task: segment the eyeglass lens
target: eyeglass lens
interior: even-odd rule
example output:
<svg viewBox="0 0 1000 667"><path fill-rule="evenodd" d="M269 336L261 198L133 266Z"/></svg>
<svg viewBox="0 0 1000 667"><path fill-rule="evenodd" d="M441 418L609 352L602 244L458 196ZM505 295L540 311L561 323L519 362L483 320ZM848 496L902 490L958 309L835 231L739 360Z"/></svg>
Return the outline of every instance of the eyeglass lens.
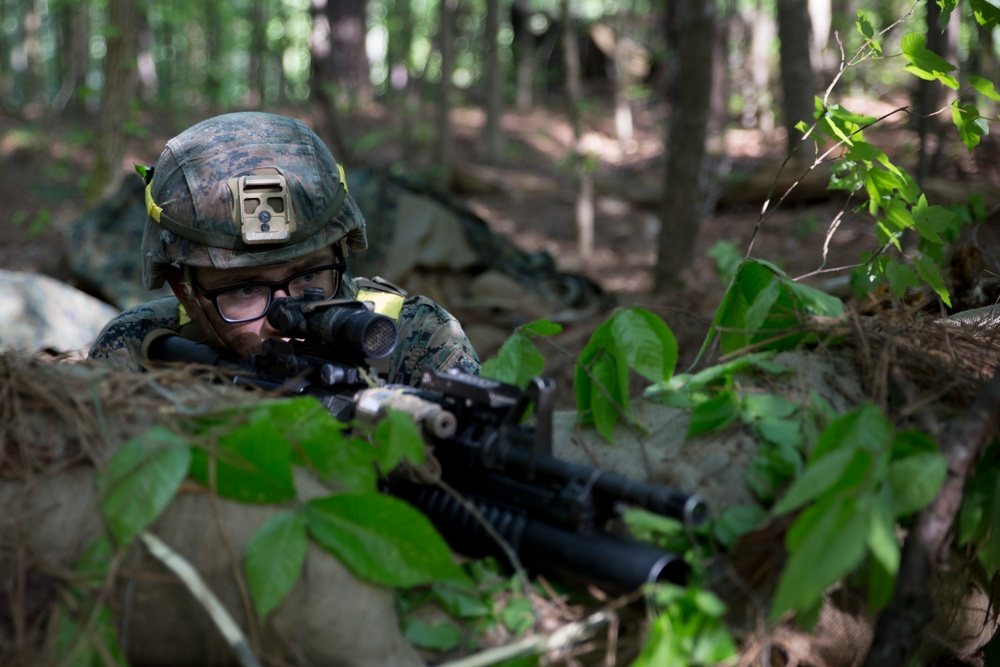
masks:
<svg viewBox="0 0 1000 667"><path fill-rule="evenodd" d="M321 287L326 290L327 296L332 296L339 283L340 271L327 267L321 267L298 274L281 283L250 283L236 286L215 294L215 301L220 315L229 322L236 322L257 319L265 314L275 291L282 291L293 297L301 296L306 287Z"/></svg>

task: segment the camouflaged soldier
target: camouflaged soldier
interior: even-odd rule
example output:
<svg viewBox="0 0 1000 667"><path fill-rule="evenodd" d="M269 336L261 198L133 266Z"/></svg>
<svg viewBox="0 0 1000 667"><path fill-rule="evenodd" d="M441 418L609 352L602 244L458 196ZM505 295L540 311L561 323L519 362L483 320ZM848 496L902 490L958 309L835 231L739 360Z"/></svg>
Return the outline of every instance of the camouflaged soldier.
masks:
<svg viewBox="0 0 1000 667"><path fill-rule="evenodd" d="M201 122L169 141L156 166L146 170L146 206L149 214L142 242L143 282L147 289L158 289L166 281L174 294L131 308L109 322L95 340L88 356L136 370L144 367L144 343L158 330L176 331L185 337L246 356L262 351L262 340L278 336L264 316L273 298L300 295L306 287L322 286L330 297L357 298L362 287L377 302L386 304L378 311L397 320L400 341L389 360L386 382L416 385L425 366L479 373L479 359L458 321L434 301L420 296L405 297L386 286L344 275L348 252L367 248L365 221L348 192L344 171L315 133L297 120L269 114L248 112L223 115Z"/></svg>

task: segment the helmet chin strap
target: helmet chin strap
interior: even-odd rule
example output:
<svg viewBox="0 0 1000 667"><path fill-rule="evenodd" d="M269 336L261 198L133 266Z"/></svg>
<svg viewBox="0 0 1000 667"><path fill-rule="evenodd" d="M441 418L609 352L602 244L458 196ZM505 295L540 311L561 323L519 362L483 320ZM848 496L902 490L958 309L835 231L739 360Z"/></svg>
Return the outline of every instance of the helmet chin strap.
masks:
<svg viewBox="0 0 1000 667"><path fill-rule="evenodd" d="M198 301L191 274L191 267L188 265L183 265L183 272L180 284L185 296L185 301L195 309L197 317L190 318L193 320L197 319L208 339L208 343L213 346L224 348L228 347L199 301ZM182 303L182 307L187 307Z"/></svg>

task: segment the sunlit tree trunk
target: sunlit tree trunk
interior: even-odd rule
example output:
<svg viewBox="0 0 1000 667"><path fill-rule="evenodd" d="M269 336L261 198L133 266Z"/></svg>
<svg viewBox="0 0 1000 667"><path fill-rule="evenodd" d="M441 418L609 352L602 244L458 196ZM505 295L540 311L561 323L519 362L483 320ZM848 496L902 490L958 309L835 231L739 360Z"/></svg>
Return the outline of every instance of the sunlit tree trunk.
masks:
<svg viewBox="0 0 1000 667"><path fill-rule="evenodd" d="M659 291L681 283L681 271L691 263L700 222L703 199L700 175L705 154L705 147L709 117L713 69L711 65L716 21L714 0L679 0L677 7L676 51L679 61L673 82L671 98L674 104L669 121L667 144L667 162L657 261L654 270L654 288Z"/></svg>
<svg viewBox="0 0 1000 667"><path fill-rule="evenodd" d="M816 84L810 58L811 42L811 31L808 10L808 0L777 0L778 35L780 42L780 70L781 78L783 122L787 135L787 147L789 151L795 150L798 159L811 160L814 154L814 143L811 139L799 144L804 134L795 127L801 120L810 126L814 120L814 101L816 93Z"/></svg>
<svg viewBox="0 0 1000 667"><path fill-rule="evenodd" d="M136 52L136 14L133 0L108 0L108 15L107 48L104 60L104 81L95 147L96 159L87 183L87 200L92 204L117 190L124 174L121 163L124 153L125 129L131 110Z"/></svg>
<svg viewBox="0 0 1000 667"><path fill-rule="evenodd" d="M88 7L82 4L65 3L57 6L60 40L58 56L60 73L62 82L53 104L53 110L57 112L65 110L77 114L84 111L84 100L79 93L84 87L86 80L86 71L89 54L90 25Z"/></svg>
<svg viewBox="0 0 1000 667"><path fill-rule="evenodd" d="M485 34L487 54L486 88L487 92L486 119L486 129L485 133L488 161L495 163L500 160L503 152L503 135L501 129L501 120L503 112L503 80L499 54L500 0L487 0Z"/></svg>
<svg viewBox="0 0 1000 667"><path fill-rule="evenodd" d="M572 155L573 171L576 188L575 211L575 219L577 230L578 250L582 259L587 259L593 254L594 240L594 191L593 172L588 167L583 141L580 112L583 101L580 68L580 55L576 29L576 22L572 13L569 0L560 0L560 17L562 25L563 57L566 74L566 86L568 111L573 131L574 143Z"/></svg>

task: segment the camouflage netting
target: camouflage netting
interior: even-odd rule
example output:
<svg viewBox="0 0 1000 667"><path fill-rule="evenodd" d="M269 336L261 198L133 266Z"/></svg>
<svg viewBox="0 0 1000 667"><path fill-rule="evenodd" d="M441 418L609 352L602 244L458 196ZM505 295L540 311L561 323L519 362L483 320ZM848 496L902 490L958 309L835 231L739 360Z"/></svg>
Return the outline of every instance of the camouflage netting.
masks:
<svg viewBox="0 0 1000 667"><path fill-rule="evenodd" d="M116 374L81 363L55 363L9 354L0 357L0 435L4 444L0 468L0 649L3 664L42 664L55 640L57 603L72 600L67 590L76 577L68 570L91 541L104 530L94 488L94 471L127 438L187 412L254 400L257 395L219 385L178 370L139 375ZM252 531L279 508L242 505L214 499L192 486L185 489L151 530L192 562L244 629L256 654L275 666L300 657L306 664L408 665L422 662L400 636L391 592L359 582L324 552L310 551L304 582L265 624L253 622L238 575L238 557ZM842 327L843 342L835 348L783 353L775 359L795 371L786 375L743 376L743 391L769 391L800 401L815 390L841 411L870 399L885 406L900 425L917 424L934 434L963 414L997 365L998 351L993 334L903 315L864 319ZM575 429L573 413L556 414L556 454L568 459L592 462L640 479L651 479L706 496L715 513L755 499L744 478L757 446L749 431L738 426L685 443L687 413L644 400L635 407L648 432L644 436L620 426L612 448L590 431ZM783 560L783 526L778 523L752 536L737 560L721 556L710 570L721 574L712 585L730 604L732 626L743 642L746 665L755 654L779 655L789 663L821 667L859 664L871 641L873 622L856 590L838 589L830 594L812 634L783 624L763 634L754 628L767 611L764 601ZM157 560L137 546L122 558L105 590L133 664L230 664L234 658L196 601ZM922 641L921 660L949 654L973 659L996 630L995 610L989 605L990 582L978 577L969 555L955 554L948 568L938 571L935 587L936 617Z"/></svg>

